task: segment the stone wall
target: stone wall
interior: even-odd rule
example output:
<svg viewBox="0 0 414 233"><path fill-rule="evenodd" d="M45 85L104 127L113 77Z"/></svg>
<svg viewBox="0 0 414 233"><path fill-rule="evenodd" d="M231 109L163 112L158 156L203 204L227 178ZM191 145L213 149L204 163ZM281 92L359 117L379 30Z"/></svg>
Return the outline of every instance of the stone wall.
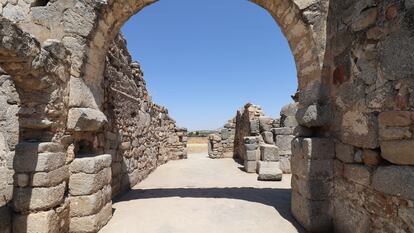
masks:
<svg viewBox="0 0 414 233"><path fill-rule="evenodd" d="M182 159L187 157L186 146L187 139L186 134L186 129L177 128L174 120L169 117L168 110L153 103L145 85L145 81L140 66L137 62L132 62L126 46L126 42L121 36L117 36L110 50L107 59L105 74L105 97L104 112L108 119L108 123L105 129L105 153L112 154L113 158L112 169L112 180L113 196L118 193L135 185L142 180L152 171L158 166L165 163L171 159Z"/></svg>
<svg viewBox="0 0 414 233"><path fill-rule="evenodd" d="M414 226L414 142L413 138L414 80L414 2L410 0L405 1L347 1L333 2L330 7L329 25L332 53L329 57L332 74L330 85L330 93L333 115L332 131L335 136L335 151L332 198L333 196L332 216L336 232L348 232L352 229L356 232L414 232Z"/></svg>
<svg viewBox="0 0 414 233"><path fill-rule="evenodd" d="M6 49L1 50L0 54L9 58L3 60L0 81L0 105L0 230L5 233L34 232L62 233L71 232L96 232L108 222L112 214L111 198L135 185L157 167L171 159L179 159L186 158L186 129L176 127L175 122L169 117L166 109L153 103L148 96L140 67L137 63L132 63L121 35L115 40L107 57L104 87L103 111L81 106L83 102L88 101L90 97L85 85L77 79L68 78L69 68L67 64L68 53L59 41L49 40L40 45L30 35L23 32L9 21L2 19L0 26L0 36ZM15 40L5 40L14 36ZM76 107L68 108L68 103ZM75 91L68 95L68 90ZM10 50L16 53L6 53Z"/></svg>
<svg viewBox="0 0 414 233"><path fill-rule="evenodd" d="M295 117L297 110L297 103L293 103L284 107L281 111L280 118L274 119L265 115L260 106L250 104L246 104L243 109L237 111L236 117L232 119L222 128L218 134L209 135L209 158L235 158L245 162L247 151L245 147L245 141L246 137L257 137L258 144L263 144L276 145L278 148L278 156L280 156L280 169L285 173L291 173L290 163L291 157L291 141L295 138L294 134L300 129Z"/></svg>
<svg viewBox="0 0 414 233"><path fill-rule="evenodd" d="M236 126L236 120L237 119L233 118L226 123L223 128L220 129L218 134L212 134L208 136L208 153L210 158L233 158L234 143Z"/></svg>
<svg viewBox="0 0 414 233"><path fill-rule="evenodd" d="M292 146L292 212L296 219L310 231L365 232L413 232L413 159L412 114L414 110L413 17L414 5L412 0L345 0L252 0L269 12L279 25L290 45L297 67L299 89L296 119L300 126ZM5 0L0 3L0 66L6 72L1 72L0 113L0 197L1 231L11 229L8 207L21 205L13 214L14 232L60 232L54 229L57 223L67 230L68 218L68 192L65 184L71 173L62 173L61 184L39 186L32 182L33 177L46 176L69 165L78 155L106 155L108 142L119 142L109 148L117 167L112 167L116 174L111 186L116 190L119 179L138 181L145 173L140 167L150 168L156 163L154 158L142 163L142 155L136 156L132 145L136 138L129 130L139 126L123 121L113 124L115 118L132 111L109 112L113 109L122 109L117 102L114 108L108 106L108 88L106 62L107 54L122 25L133 15L155 1L151 0L134 1L32 0ZM154 111L149 99L137 101L130 100L131 108L140 102L136 112L139 119L147 119ZM180 136L185 141L184 133L178 131L165 141L180 150ZM46 191L55 193L41 203L28 201ZM152 157L163 154L163 146L145 150L146 156ZM21 169L13 177L13 200L11 200L11 179L13 172L8 170L20 162ZM62 158L50 160L50 154L61 155L63 147L67 161L62 165ZM122 98L138 97L122 90L126 95L117 92L116 102ZM115 73L126 80L133 78L121 69ZM35 162L28 168L21 156ZM242 143L236 131L235 146ZM235 151L239 158L244 158L243 151ZM121 158L128 158L126 167L121 163ZM65 193L61 195L61 186L65 186ZM150 117L150 125L156 117Z"/></svg>

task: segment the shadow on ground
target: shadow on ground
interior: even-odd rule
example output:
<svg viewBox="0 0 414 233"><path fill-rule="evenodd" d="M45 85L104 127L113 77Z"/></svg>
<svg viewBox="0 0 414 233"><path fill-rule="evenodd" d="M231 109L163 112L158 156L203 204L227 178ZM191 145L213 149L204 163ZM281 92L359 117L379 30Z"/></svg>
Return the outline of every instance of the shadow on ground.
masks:
<svg viewBox="0 0 414 233"><path fill-rule="evenodd" d="M191 198L215 198L236 199L259 203L273 207L278 211L281 216L290 222L300 232L305 232L301 226L296 221L293 217L290 211L291 197L291 189L255 188L244 187L240 188L234 187L236 188L177 188L155 189L134 189L116 199L115 202L120 202L129 201L137 199L151 199L172 197Z"/></svg>

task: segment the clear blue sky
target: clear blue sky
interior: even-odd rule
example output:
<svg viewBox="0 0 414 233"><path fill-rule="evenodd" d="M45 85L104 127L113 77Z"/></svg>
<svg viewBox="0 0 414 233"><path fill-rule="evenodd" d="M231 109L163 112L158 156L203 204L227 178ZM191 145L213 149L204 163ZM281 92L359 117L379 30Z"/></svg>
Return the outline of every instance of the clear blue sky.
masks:
<svg viewBox="0 0 414 233"><path fill-rule="evenodd" d="M297 88L297 78L294 60L286 39L269 13L258 6L245 0L160 0L159 2L144 9L129 20L121 29L128 41L128 46L133 58L141 63L148 88L155 102L168 108L171 116L176 120L178 124L191 130L200 129L215 129L221 127L228 119L232 118L245 103L250 102L262 106L267 115L274 117L278 116L282 106L292 101L290 95L294 94Z"/></svg>

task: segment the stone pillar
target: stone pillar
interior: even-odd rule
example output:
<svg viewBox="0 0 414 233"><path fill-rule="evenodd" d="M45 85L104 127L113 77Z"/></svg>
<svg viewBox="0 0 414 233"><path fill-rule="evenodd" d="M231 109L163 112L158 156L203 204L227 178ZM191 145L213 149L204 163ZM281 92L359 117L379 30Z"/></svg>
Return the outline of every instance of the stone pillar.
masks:
<svg viewBox="0 0 414 233"><path fill-rule="evenodd" d="M22 142L17 145L14 159L15 179L15 185L13 203L14 212L13 221L13 233L64 233L68 231L68 218L69 207L65 192L69 176L69 172L66 163L66 154L63 148L60 144L51 142Z"/></svg>
<svg viewBox="0 0 414 233"><path fill-rule="evenodd" d="M245 155L246 153L246 157L244 161L244 168L246 172L251 173L256 173L257 169L257 163L259 159L260 155L260 154L257 137L245 137L244 140L245 143L244 146L246 150Z"/></svg>
<svg viewBox="0 0 414 233"><path fill-rule="evenodd" d="M97 232L104 226L105 226L112 216L112 203L111 199L112 195L111 190L111 155L106 154L98 156L81 158L77 158L70 164L70 172L71 174L69 182L70 218L70 227L69 232L73 233L90 232Z"/></svg>
<svg viewBox="0 0 414 233"><path fill-rule="evenodd" d="M311 232L329 232L332 228L331 192L333 184L333 167L335 155L334 148L334 144L331 139L323 138L306 138L300 137L292 140L292 194L291 209L292 213L299 223L307 230Z"/></svg>

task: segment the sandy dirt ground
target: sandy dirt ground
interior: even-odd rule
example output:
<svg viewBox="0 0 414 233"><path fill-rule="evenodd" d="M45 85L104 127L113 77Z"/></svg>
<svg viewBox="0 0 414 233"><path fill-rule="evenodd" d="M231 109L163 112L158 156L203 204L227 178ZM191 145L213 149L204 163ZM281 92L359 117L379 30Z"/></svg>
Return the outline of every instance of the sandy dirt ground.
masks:
<svg viewBox="0 0 414 233"><path fill-rule="evenodd" d="M225 159L213 160L208 158L206 153L200 154L190 154L187 160L172 161L160 167L146 179L116 201L113 206L114 216L107 226L100 231L100 233L285 233L304 232L302 228L296 223L290 213L290 175L284 175L282 182L267 182L257 181L257 174L247 174L241 170L242 166L231 159Z"/></svg>
<svg viewBox="0 0 414 233"><path fill-rule="evenodd" d="M208 153L208 139L205 137L189 137L188 139L187 148L187 152L188 154L201 153Z"/></svg>

